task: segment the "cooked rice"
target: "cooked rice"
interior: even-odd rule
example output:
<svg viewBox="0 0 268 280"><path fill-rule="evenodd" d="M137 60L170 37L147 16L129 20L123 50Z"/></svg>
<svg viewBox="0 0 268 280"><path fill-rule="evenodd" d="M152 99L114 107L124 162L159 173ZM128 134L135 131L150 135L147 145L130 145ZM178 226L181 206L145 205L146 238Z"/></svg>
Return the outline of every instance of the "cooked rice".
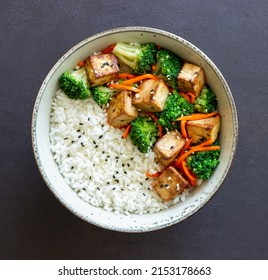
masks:
<svg viewBox="0 0 268 280"><path fill-rule="evenodd" d="M94 206L102 208L107 211L113 211L116 213L128 214L133 213L139 214L150 213L154 213L166 208L170 205L184 200L187 193L187 191L177 197L169 204L163 203L159 197L151 187L151 179L146 178L145 173L160 171L160 166L155 161L155 156L153 152L145 154L141 153L132 143L130 138L122 139L123 131L107 124L106 110L99 107L92 98L83 101L70 99L59 89L54 98L52 105L50 138L51 142L51 148L54 158L65 181L77 194L80 198Z"/></svg>

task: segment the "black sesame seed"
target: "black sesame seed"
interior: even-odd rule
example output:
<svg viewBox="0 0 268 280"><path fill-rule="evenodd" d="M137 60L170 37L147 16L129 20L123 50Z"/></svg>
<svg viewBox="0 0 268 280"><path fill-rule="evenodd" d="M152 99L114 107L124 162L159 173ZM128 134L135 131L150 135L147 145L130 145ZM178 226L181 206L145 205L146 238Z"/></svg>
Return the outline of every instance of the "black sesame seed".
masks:
<svg viewBox="0 0 268 280"><path fill-rule="evenodd" d="M114 191L116 189L115 186L112 190Z"/></svg>
<svg viewBox="0 0 268 280"><path fill-rule="evenodd" d="M83 141L82 143L81 141L81 146L84 147Z"/></svg>
<svg viewBox="0 0 268 280"><path fill-rule="evenodd" d="M84 124L80 122L79 125L83 125Z"/></svg>
<svg viewBox="0 0 268 280"><path fill-rule="evenodd" d="M70 157L69 153L68 155L67 153L67 157Z"/></svg>
<svg viewBox="0 0 268 280"><path fill-rule="evenodd" d="M145 180L147 180L145 181L149 180L148 176Z"/></svg>
<svg viewBox="0 0 268 280"><path fill-rule="evenodd" d="M123 167L126 165L122 164L122 168Z"/></svg>
<svg viewBox="0 0 268 280"><path fill-rule="evenodd" d="M134 157L133 158L132 156L131 161L133 161Z"/></svg>
<svg viewBox="0 0 268 280"><path fill-rule="evenodd" d="M116 171L116 174L119 174L119 171Z"/></svg>
<svg viewBox="0 0 268 280"><path fill-rule="evenodd" d="M124 170L124 174L127 174L126 170L125 172Z"/></svg>
<svg viewBox="0 0 268 280"><path fill-rule="evenodd" d="M68 140L68 137L67 137L65 138L64 139L64 140Z"/></svg>
<svg viewBox="0 0 268 280"><path fill-rule="evenodd" d="M165 184L165 187L169 187L169 184Z"/></svg>
<svg viewBox="0 0 268 280"><path fill-rule="evenodd" d="M172 146L169 148L173 150L174 148L174 146Z"/></svg>
<svg viewBox="0 0 268 280"><path fill-rule="evenodd" d="M100 139L104 136L102 135L98 137L100 138L98 139Z"/></svg>
<svg viewBox="0 0 268 280"><path fill-rule="evenodd" d="M76 142L73 140L72 140L71 144L72 142L72 144Z"/></svg>
<svg viewBox="0 0 268 280"><path fill-rule="evenodd" d="M111 183L109 182L105 182L109 185Z"/></svg>
<svg viewBox="0 0 268 280"><path fill-rule="evenodd" d="M113 178L116 179L115 175L113 175Z"/></svg>
<svg viewBox="0 0 268 280"><path fill-rule="evenodd" d="M130 165L131 164L127 163L127 166L130 167Z"/></svg>
<svg viewBox="0 0 268 280"><path fill-rule="evenodd" d="M75 167L73 166L70 168L73 169Z"/></svg>
<svg viewBox="0 0 268 280"><path fill-rule="evenodd" d="M81 135L79 135L78 137L80 140L81 136Z"/></svg>
<svg viewBox="0 0 268 280"><path fill-rule="evenodd" d="M98 145L96 145L95 148L98 148Z"/></svg>
<svg viewBox="0 0 268 280"><path fill-rule="evenodd" d="M92 176L90 176L89 179L90 181L92 178Z"/></svg>
<svg viewBox="0 0 268 280"><path fill-rule="evenodd" d="M102 151L102 154L106 153L104 152L106 151Z"/></svg>
<svg viewBox="0 0 268 280"><path fill-rule="evenodd" d="M94 141L93 139L93 144L96 145L95 139Z"/></svg>
<svg viewBox="0 0 268 280"><path fill-rule="evenodd" d="M143 194L145 196L146 196L144 192Z"/></svg>
<svg viewBox="0 0 268 280"><path fill-rule="evenodd" d="M90 121L90 117L88 117L88 121Z"/></svg>
<svg viewBox="0 0 268 280"><path fill-rule="evenodd" d="M107 162L108 160L106 157L105 161Z"/></svg>
<svg viewBox="0 0 268 280"><path fill-rule="evenodd" d="M80 132L82 130L78 129L77 132Z"/></svg>
<svg viewBox="0 0 268 280"><path fill-rule="evenodd" d="M100 188L98 186L97 189L98 190L100 191Z"/></svg>
<svg viewBox="0 0 268 280"><path fill-rule="evenodd" d="M87 191L85 190L87 189L83 188L84 191Z"/></svg>

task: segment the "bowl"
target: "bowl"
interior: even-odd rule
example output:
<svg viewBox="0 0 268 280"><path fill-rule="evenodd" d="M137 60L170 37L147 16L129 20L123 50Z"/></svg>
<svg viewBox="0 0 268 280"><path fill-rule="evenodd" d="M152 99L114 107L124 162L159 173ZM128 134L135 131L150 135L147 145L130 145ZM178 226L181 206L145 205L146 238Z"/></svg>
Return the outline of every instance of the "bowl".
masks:
<svg viewBox="0 0 268 280"><path fill-rule="evenodd" d="M106 229L123 232L144 232L156 230L176 224L186 219L195 213L208 202L217 191L222 184L228 173L236 150L238 133L238 124L236 108L230 89L222 74L213 62L198 48L186 40L178 36L162 30L146 27L139 27L133 26L113 29L99 33L84 40L73 47L59 59L49 72L41 86L37 96L33 111L32 120L32 142L34 155L39 169L44 180L49 188L59 201L68 209L79 217L92 224ZM93 206L81 200L73 190L67 185L59 171L57 165L54 160L50 147L49 130L50 132L50 118L52 103L52 99L58 88L58 78L64 71L74 68L78 61L83 60L89 55L104 48L109 45L119 41L144 43L147 42L153 42L172 51L184 59L188 61L203 67L206 75L207 82L217 95L218 103L218 108L221 114L222 118L220 137L221 150L220 163L209 180L196 187L190 196L183 201L169 208L153 214L147 214L139 215L133 214L129 215L117 214Z"/></svg>

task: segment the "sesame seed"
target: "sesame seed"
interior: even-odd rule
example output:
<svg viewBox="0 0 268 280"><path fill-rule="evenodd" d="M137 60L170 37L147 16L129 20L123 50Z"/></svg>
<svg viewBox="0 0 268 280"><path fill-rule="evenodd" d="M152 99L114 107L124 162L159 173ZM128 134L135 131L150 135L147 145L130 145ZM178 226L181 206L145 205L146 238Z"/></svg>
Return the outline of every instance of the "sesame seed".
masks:
<svg viewBox="0 0 268 280"><path fill-rule="evenodd" d="M77 132L80 132L82 130L78 129Z"/></svg>
<svg viewBox="0 0 268 280"><path fill-rule="evenodd" d="M174 146L172 146L169 148L173 150L174 148Z"/></svg>
<svg viewBox="0 0 268 280"><path fill-rule="evenodd" d="M83 125L82 121L81 123L80 121L79 125Z"/></svg>
<svg viewBox="0 0 268 280"><path fill-rule="evenodd" d="M171 177L168 177L169 182L171 179Z"/></svg>
<svg viewBox="0 0 268 280"><path fill-rule="evenodd" d="M104 136L102 135L98 137L100 138L98 139L100 139Z"/></svg>
<svg viewBox="0 0 268 280"><path fill-rule="evenodd" d="M74 169L74 166L72 166L71 169Z"/></svg>
<svg viewBox="0 0 268 280"><path fill-rule="evenodd" d="M135 94L135 98L139 98L140 96L140 94Z"/></svg>

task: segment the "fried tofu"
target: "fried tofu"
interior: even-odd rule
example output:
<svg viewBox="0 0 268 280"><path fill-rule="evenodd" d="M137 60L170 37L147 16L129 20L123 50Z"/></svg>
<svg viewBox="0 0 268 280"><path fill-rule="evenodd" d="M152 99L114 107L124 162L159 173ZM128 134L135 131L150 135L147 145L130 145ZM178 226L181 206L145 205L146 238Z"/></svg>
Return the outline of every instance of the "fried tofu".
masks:
<svg viewBox="0 0 268 280"><path fill-rule="evenodd" d="M113 80L117 80L118 78L118 73L120 69L119 69L116 57L112 54L100 54L96 55L93 55L89 56L87 60L85 62L85 67L91 86L95 86L102 85L109 82Z"/></svg>
<svg viewBox="0 0 268 280"><path fill-rule="evenodd" d="M205 74L203 68L196 65L185 62L181 70L178 75L178 84L180 91L187 92L192 92L197 97L199 96L201 91L205 84Z"/></svg>
<svg viewBox="0 0 268 280"><path fill-rule="evenodd" d="M192 143L197 144L206 140L212 139L214 141L217 139L220 128L220 123L221 123L220 119L220 115L218 115L205 119L188 121L186 125L187 133L190 138L192 138Z"/></svg>
<svg viewBox="0 0 268 280"><path fill-rule="evenodd" d="M152 186L157 193L164 201L164 202L168 202L173 199L179 194L183 192L189 185L188 181L177 171L174 167L170 166L162 172L160 176L155 179L152 183Z"/></svg>
<svg viewBox="0 0 268 280"><path fill-rule="evenodd" d="M110 124L115 127L121 127L125 125L126 125L138 117L138 112L136 108L132 105L132 94L131 92L126 90L122 90L112 97L111 101L110 101L108 109L107 108L108 120L109 124Z"/></svg>
<svg viewBox="0 0 268 280"><path fill-rule="evenodd" d="M147 79L140 84L139 88L141 91L134 96L132 103L134 106L146 112L159 112L163 111L169 92L168 88L162 80Z"/></svg>
<svg viewBox="0 0 268 280"><path fill-rule="evenodd" d="M162 165L166 166L170 164L177 157L180 152L186 141L178 131L174 130L167 133L157 141L153 149L157 156L158 160Z"/></svg>

